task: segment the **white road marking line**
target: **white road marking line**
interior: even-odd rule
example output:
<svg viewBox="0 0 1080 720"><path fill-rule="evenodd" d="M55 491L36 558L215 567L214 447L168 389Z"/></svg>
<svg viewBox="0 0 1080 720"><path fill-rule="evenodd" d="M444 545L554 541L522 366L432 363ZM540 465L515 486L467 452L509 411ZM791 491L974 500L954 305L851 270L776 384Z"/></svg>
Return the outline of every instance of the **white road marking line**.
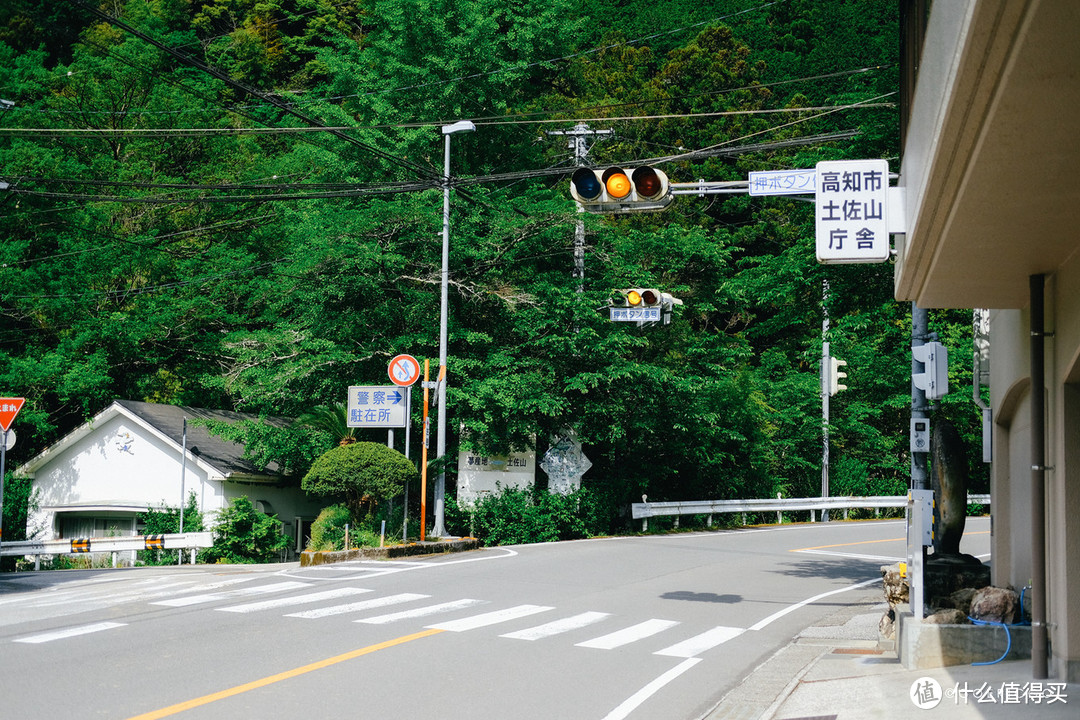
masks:
<svg viewBox="0 0 1080 720"><path fill-rule="evenodd" d="M526 604L513 607L434 625L426 626L426 629L438 629L451 632L461 632L496 624L524 617L554 609L553 607Z"/></svg>
<svg viewBox="0 0 1080 720"><path fill-rule="evenodd" d="M320 577L317 573L322 571L321 568L328 568L339 573L358 572L360 577L373 577L404 572L438 569L465 563L470 563L511 558L517 556L518 552L505 548L493 548L486 550L482 556L451 560L429 561L394 561L395 567L386 568L382 561L355 561L355 563L342 563L329 566L320 566L283 570L276 574L311 580L330 580L335 581L353 579L349 577ZM358 569L358 564L377 564L386 569L365 571L362 567Z"/></svg>
<svg viewBox="0 0 1080 720"><path fill-rule="evenodd" d="M534 627L501 635L501 637L524 640L533 641L584 627L600 621L610 616L610 613L596 612L587 612L557 620Z"/></svg>
<svg viewBox="0 0 1080 720"><path fill-rule="evenodd" d="M715 628L659 651L653 654L662 656L686 658L693 658L703 652L730 640L746 631L744 629L724 626L717 626Z"/></svg>
<svg viewBox="0 0 1080 720"><path fill-rule="evenodd" d="M218 611L238 613L249 613L273 608L317 602L326 600L372 592L368 589L345 587L317 592L299 596L293 596L219 608Z"/></svg>
<svg viewBox="0 0 1080 720"><path fill-rule="evenodd" d="M641 623L589 640L577 644L576 646L608 650L620 647L651 636L680 624L678 621L658 619L651 619Z"/></svg>
<svg viewBox="0 0 1080 720"><path fill-rule="evenodd" d="M832 595L841 593L856 589L875 583L880 583L882 578L878 577L859 583L823 593L812 597L782 609L765 618L752 626L747 630L759 630L763 628L782 617L803 607L816 601Z"/></svg>
<svg viewBox="0 0 1080 720"><path fill-rule="evenodd" d="M315 619L335 615L361 611L428 598L428 595L409 593L402 593L353 603L288 614L284 617L295 617L309 619Z"/></svg>
<svg viewBox="0 0 1080 720"><path fill-rule="evenodd" d="M353 622L369 624L385 624L401 620L424 617L474 606L486 603L487 601L472 599L462 599L414 609L354 620Z"/></svg>
<svg viewBox="0 0 1080 720"><path fill-rule="evenodd" d="M701 658L690 658L658 677L622 703L602 719L605 720L622 720L630 715L633 711L666 685L701 661Z"/></svg>
<svg viewBox="0 0 1080 720"><path fill-rule="evenodd" d="M143 589L133 589L118 593L108 590L97 590L90 592L67 591L64 596L54 596L27 604L26 607L42 608L73 604L98 606L103 605L109 606L146 599L172 595L192 589L187 587L191 585L193 581L177 581L150 586ZM136 583L142 585L146 583Z"/></svg>
<svg viewBox="0 0 1080 720"><path fill-rule="evenodd" d="M35 644L49 642L61 639L78 636L120 627L126 626L126 623L104 622L94 624L68 628L61 630L15 639L14 642Z"/></svg>
<svg viewBox="0 0 1080 720"><path fill-rule="evenodd" d="M218 593L211 593L179 597L161 601L156 601L150 604L172 607L180 607L211 602L238 597L253 595L257 595L296 589L309 586L308 584L294 581L283 582L225 591Z"/></svg>
<svg viewBox="0 0 1080 720"><path fill-rule="evenodd" d="M149 585L146 590L128 590L117 594L108 589L72 589L63 591L27 605L26 607L43 608L74 604L90 606L111 606L128 602L198 591L204 591L257 580L259 576L248 576L218 581L194 587L186 587L194 585L195 580L181 580L154 584L155 580L137 581L134 585Z"/></svg>

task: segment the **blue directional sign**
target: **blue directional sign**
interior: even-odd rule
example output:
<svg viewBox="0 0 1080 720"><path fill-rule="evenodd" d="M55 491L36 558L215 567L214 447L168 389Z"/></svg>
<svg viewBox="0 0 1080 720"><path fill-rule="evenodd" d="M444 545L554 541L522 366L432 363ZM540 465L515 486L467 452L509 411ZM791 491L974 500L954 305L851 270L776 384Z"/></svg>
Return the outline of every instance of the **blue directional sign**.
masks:
<svg viewBox="0 0 1080 720"><path fill-rule="evenodd" d="M348 391L347 410L347 426L361 428L394 428L406 426L408 413L407 391L395 386L350 386Z"/></svg>
<svg viewBox="0 0 1080 720"><path fill-rule="evenodd" d="M749 172L749 195L756 196L784 195L795 194L815 194L816 188L816 169L798 169L790 170Z"/></svg>

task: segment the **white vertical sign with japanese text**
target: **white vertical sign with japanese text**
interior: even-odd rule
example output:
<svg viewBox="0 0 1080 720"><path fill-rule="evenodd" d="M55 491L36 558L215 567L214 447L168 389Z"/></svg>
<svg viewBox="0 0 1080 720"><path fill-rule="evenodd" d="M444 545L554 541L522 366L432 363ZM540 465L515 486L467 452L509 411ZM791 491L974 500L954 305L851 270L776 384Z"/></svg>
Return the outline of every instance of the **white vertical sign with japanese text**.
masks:
<svg viewBox="0 0 1080 720"><path fill-rule="evenodd" d="M890 254L890 244L888 220L888 191L889 173L887 160L854 160L850 161L824 161L816 164L816 201L815 205L816 255L820 263L876 263L888 261Z"/></svg>

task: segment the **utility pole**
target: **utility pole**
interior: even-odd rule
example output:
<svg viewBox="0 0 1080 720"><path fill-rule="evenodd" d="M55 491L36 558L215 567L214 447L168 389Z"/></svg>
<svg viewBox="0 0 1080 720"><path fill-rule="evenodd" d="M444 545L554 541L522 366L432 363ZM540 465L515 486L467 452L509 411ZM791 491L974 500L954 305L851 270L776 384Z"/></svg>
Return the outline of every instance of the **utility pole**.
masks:
<svg viewBox="0 0 1080 720"><path fill-rule="evenodd" d="M611 134L613 130L591 130L587 124L579 123L570 130L562 131L546 131L549 136L569 136L568 147L572 152L575 166L584 166L589 149L585 138ZM574 268L572 276L578 280L577 293L583 292L585 271L584 253L585 239L584 222L579 218L575 224L574 255ZM583 209L579 207L577 212L582 213Z"/></svg>
<svg viewBox="0 0 1080 720"><path fill-rule="evenodd" d="M822 498L826 499L829 495L829 479L830 447L829 443L830 397L831 393L830 382L831 360L830 345L827 340L830 324L828 310L829 284L827 279L822 280L822 307L823 311L822 330L821 386L822 408L823 449L822 462L821 489ZM828 509L822 509L822 522L827 522L829 518Z"/></svg>
<svg viewBox="0 0 1080 720"><path fill-rule="evenodd" d="M913 452L911 454L911 489L925 490L929 488L927 462L928 464L928 452ZM913 301L912 306L912 325L911 344L913 348L923 346L929 337L928 328L928 311L923 308L919 308ZM913 420L929 420L929 408L925 391L917 386L912 379L911 392L911 416ZM913 354L912 361L912 376L918 375L924 372L925 368L923 363L915 359Z"/></svg>

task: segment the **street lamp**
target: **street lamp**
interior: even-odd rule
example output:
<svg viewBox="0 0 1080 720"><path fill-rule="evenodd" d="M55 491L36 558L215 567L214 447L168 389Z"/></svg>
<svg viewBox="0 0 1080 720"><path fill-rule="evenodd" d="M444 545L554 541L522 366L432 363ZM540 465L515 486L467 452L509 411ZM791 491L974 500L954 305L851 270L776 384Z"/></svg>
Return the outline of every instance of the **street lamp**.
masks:
<svg viewBox="0 0 1080 720"><path fill-rule="evenodd" d="M450 135L461 132L470 132L476 130L475 123L464 120L441 127L444 138L443 217L441 284L440 328L440 369L439 376L442 380L437 390L439 407L437 437L436 459L441 460L445 454L446 444L446 387L447 383L445 370L447 362L448 330L449 225L450 213ZM445 463L441 463L435 486L434 493L435 506L433 536L440 537L446 534L444 525Z"/></svg>

